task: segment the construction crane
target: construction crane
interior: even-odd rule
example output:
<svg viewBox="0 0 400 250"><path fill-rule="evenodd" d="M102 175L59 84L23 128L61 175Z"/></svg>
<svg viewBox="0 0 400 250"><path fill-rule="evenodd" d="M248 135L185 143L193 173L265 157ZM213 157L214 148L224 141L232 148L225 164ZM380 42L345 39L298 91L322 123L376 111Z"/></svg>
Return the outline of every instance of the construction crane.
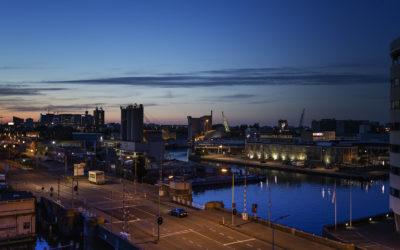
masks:
<svg viewBox="0 0 400 250"><path fill-rule="evenodd" d="M302 128L303 126L304 119L305 113L305 108L303 108L299 122L299 126L297 127Z"/></svg>
<svg viewBox="0 0 400 250"><path fill-rule="evenodd" d="M230 129L226 118L223 111L222 111L223 125L224 123L225 132L228 133L230 132Z"/></svg>

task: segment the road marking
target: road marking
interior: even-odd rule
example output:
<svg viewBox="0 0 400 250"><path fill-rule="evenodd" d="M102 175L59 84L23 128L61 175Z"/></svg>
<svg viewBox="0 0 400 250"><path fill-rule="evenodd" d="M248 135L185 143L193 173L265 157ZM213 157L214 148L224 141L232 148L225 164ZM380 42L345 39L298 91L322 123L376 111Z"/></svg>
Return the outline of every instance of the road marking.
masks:
<svg viewBox="0 0 400 250"><path fill-rule="evenodd" d="M249 247L253 247L253 245L249 244L245 244Z"/></svg>
<svg viewBox="0 0 400 250"><path fill-rule="evenodd" d="M181 230L183 231L174 232L160 235L161 239L162 238L171 236L184 234L188 233L192 233L191 232L190 230ZM184 236L183 238L185 239Z"/></svg>
<svg viewBox="0 0 400 250"><path fill-rule="evenodd" d="M255 238L249 238L251 239L242 240L238 241L240 240L232 242L224 244L222 245L226 246L233 245L234 244L246 242L255 240Z"/></svg>
<svg viewBox="0 0 400 250"><path fill-rule="evenodd" d="M190 243L193 244L193 241L189 240Z"/></svg>
<svg viewBox="0 0 400 250"><path fill-rule="evenodd" d="M207 236L196 231L192 229L190 229L192 232L197 234L201 236L217 243L221 245L226 246L224 244Z"/></svg>
<svg viewBox="0 0 400 250"><path fill-rule="evenodd" d="M220 232L219 234L223 236L224 236L224 234Z"/></svg>

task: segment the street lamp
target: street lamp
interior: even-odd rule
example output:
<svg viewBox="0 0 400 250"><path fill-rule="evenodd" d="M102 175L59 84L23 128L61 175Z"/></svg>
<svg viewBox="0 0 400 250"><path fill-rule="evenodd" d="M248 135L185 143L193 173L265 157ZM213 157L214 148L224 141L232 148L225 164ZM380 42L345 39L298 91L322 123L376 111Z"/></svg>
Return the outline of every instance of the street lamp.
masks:
<svg viewBox="0 0 400 250"><path fill-rule="evenodd" d="M234 225L234 220L236 213L236 206L234 198L234 173L235 172L231 171L232 175L232 182L231 193L232 191L231 200L232 208L231 217L231 221L233 227ZM222 168L221 171L221 173L225 174L228 173L228 169L224 168Z"/></svg>
<svg viewBox="0 0 400 250"><path fill-rule="evenodd" d="M274 250L275 248L275 233L274 226L275 225L271 224L272 232L272 249ZM284 215L282 216L281 216L277 218L272 221L274 224L278 221L284 219L288 217L290 215Z"/></svg>

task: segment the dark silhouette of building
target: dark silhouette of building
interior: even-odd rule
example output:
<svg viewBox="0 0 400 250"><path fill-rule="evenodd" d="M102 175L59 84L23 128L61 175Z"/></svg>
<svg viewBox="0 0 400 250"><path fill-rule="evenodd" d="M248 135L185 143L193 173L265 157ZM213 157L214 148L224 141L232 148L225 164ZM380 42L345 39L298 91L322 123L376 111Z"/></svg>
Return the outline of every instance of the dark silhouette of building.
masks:
<svg viewBox="0 0 400 250"><path fill-rule="evenodd" d="M143 127L144 129L143 120L144 115L143 110L143 105L133 104L135 105L129 105L125 107L120 106L121 112L121 141L142 142L143 140Z"/></svg>
<svg viewBox="0 0 400 250"><path fill-rule="evenodd" d="M105 122L105 111L101 108L96 107L94 111L93 110L94 124L95 128L98 129L103 126L104 126Z"/></svg>

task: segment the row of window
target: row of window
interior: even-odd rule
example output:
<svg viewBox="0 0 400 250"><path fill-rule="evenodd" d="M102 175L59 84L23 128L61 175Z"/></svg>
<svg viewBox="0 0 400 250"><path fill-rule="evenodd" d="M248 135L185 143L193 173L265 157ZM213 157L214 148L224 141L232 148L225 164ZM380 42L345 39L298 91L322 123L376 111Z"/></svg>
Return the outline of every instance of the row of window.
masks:
<svg viewBox="0 0 400 250"><path fill-rule="evenodd" d="M393 78L391 81L391 86L392 88L400 86L400 79L398 78Z"/></svg>
<svg viewBox="0 0 400 250"><path fill-rule="evenodd" d="M396 189L397 188L390 187L390 195L397 198L400 198L400 190Z"/></svg>
<svg viewBox="0 0 400 250"><path fill-rule="evenodd" d="M398 122L393 122L395 123L391 123L390 126L390 130L393 131L399 131L400 129L400 123Z"/></svg>
<svg viewBox="0 0 400 250"><path fill-rule="evenodd" d="M392 110L396 110L400 109L400 100L391 100L390 105L390 109Z"/></svg>
<svg viewBox="0 0 400 250"><path fill-rule="evenodd" d="M396 153L400 153L400 145L396 144L390 144L390 152Z"/></svg>
<svg viewBox="0 0 400 250"><path fill-rule="evenodd" d="M397 167L391 166L390 170L391 174L397 175L400 176L400 167Z"/></svg>

